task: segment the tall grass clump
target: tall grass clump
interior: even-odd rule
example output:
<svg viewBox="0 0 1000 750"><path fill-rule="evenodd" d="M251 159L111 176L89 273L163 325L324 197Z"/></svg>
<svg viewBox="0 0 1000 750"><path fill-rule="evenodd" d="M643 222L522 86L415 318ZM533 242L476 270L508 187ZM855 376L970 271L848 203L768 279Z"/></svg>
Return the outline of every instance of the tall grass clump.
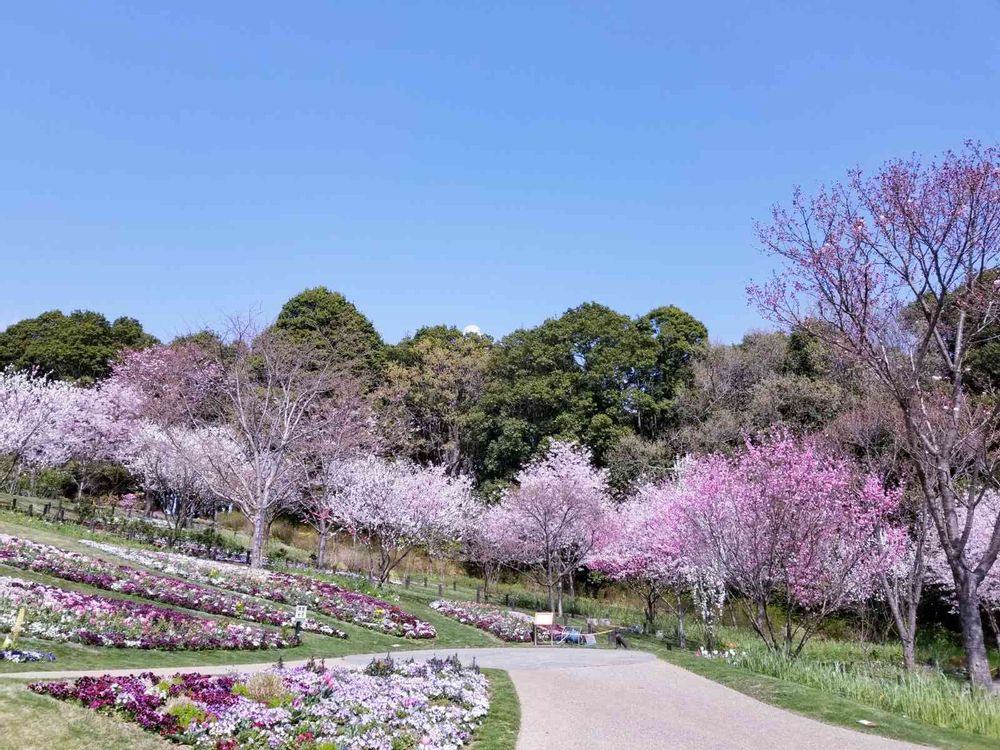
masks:
<svg viewBox="0 0 1000 750"><path fill-rule="evenodd" d="M753 646L728 655L729 663L753 672L793 682L843 696L852 700L934 726L965 731L1000 740L1000 698L981 692L970 690L967 684L932 669L911 673L883 662L838 661L826 662L806 658L794 659Z"/></svg>

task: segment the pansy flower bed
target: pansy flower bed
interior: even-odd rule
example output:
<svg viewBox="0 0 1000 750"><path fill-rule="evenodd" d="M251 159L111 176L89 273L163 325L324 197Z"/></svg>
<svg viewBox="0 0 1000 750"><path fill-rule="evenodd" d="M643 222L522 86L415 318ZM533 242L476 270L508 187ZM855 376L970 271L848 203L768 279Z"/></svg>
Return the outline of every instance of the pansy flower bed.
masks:
<svg viewBox="0 0 1000 750"><path fill-rule="evenodd" d="M440 613L464 624L471 625L492 634L506 642L532 642L532 634L533 618L525 613L480 603L454 601L441 599L428 605ZM564 629L558 625L552 625L539 632L540 640L548 640L551 635L559 635Z"/></svg>
<svg viewBox="0 0 1000 750"><path fill-rule="evenodd" d="M108 676L81 678L73 682L34 683L28 689L61 700L72 701L99 712L124 718L178 743L212 750L246 750L264 748L272 750L454 750L469 742L489 708L487 679L476 670L462 667L456 660L398 664L382 659L363 670L347 668L322 668L272 669L252 675L209 676L198 674L179 674L167 679L149 673L119 677Z"/></svg>
<svg viewBox="0 0 1000 750"><path fill-rule="evenodd" d="M4 649L0 651L0 661L6 661L14 663L21 663L45 661L55 661L55 655L49 652L34 650L10 649Z"/></svg>
<svg viewBox="0 0 1000 750"><path fill-rule="evenodd" d="M111 591L125 593L161 603L273 626L289 627L293 625L293 612L258 601L251 597L222 591L194 583L149 573L127 566L10 536L0 535L0 564L41 573ZM310 619L303 624L304 630L334 637L347 638L346 633L329 625Z"/></svg>
<svg viewBox="0 0 1000 750"><path fill-rule="evenodd" d="M28 616L23 626L25 634L38 638L59 641L74 641L90 645L106 647L173 650L236 649L260 649L286 647L293 644L278 632L255 627L227 623L142 603L82 593L13 578L0 577L0 628L9 631L14 625L17 611L24 606Z"/></svg>
<svg viewBox="0 0 1000 750"><path fill-rule="evenodd" d="M88 545L141 565L190 580L281 603L305 604L333 618L386 634L414 639L435 638L436 632L432 625L389 603L369 595L348 590L333 583L302 575L273 571L252 569L238 565L208 561L172 553L141 550L88 541Z"/></svg>

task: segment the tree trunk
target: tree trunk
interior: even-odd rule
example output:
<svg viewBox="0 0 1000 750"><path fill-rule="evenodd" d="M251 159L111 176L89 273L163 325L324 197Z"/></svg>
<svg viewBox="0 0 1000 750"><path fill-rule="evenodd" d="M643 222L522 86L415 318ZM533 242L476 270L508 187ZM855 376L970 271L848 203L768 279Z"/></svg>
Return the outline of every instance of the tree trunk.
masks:
<svg viewBox="0 0 1000 750"><path fill-rule="evenodd" d="M250 560L250 566L253 568L260 568L264 567L268 533L268 525L265 518L261 514L256 516L252 519L253 529Z"/></svg>
<svg viewBox="0 0 1000 750"><path fill-rule="evenodd" d="M561 617L563 616L563 596L564 590L563 581L561 577L557 585L558 587L558 616Z"/></svg>
<svg viewBox="0 0 1000 750"><path fill-rule="evenodd" d="M908 671L912 672L916 668L915 645L912 637L901 637L902 650L903 656L904 668Z"/></svg>
<svg viewBox="0 0 1000 750"><path fill-rule="evenodd" d="M676 609L677 621L677 634L678 646L681 648L686 648L685 615L685 605L682 596L678 592Z"/></svg>
<svg viewBox="0 0 1000 750"><path fill-rule="evenodd" d="M991 691L993 687L992 676L988 660L979 602L978 588L972 575L966 574L956 591L968 674L970 682L973 688Z"/></svg>
<svg viewBox="0 0 1000 750"><path fill-rule="evenodd" d="M322 529L319 533L319 538L317 556L317 566L322 569L326 567L326 551L328 532L326 529Z"/></svg>
<svg viewBox="0 0 1000 750"><path fill-rule="evenodd" d="M645 629L647 633L652 632L655 624L655 614L656 597L652 589L646 591L645 602Z"/></svg>

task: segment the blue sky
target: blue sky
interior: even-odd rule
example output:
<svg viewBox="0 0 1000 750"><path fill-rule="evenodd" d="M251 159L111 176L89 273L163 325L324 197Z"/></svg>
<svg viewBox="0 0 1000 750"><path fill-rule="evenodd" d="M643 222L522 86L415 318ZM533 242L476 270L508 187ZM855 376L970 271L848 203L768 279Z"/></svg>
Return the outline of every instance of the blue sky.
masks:
<svg viewBox="0 0 1000 750"><path fill-rule="evenodd" d="M715 340L733 341L761 323L745 301L744 285L771 267L754 241L753 224L798 183L808 189L854 165L873 166L887 158L957 147L966 138L1000 142L1000 4L997 0L881 2L575 3L185 2L145 3L32 0L0 7L0 325L53 308L88 308L137 318L163 338L254 309L270 319L288 297L305 287L326 284L353 299L390 342L426 323L474 324L498 336L592 299L633 315L672 302L703 319Z"/></svg>

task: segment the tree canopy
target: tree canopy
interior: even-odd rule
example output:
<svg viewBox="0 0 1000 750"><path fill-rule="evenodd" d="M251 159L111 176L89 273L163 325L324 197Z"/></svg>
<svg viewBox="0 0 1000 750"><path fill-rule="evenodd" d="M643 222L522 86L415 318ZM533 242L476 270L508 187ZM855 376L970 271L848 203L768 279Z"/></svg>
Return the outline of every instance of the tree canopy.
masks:
<svg viewBox="0 0 1000 750"><path fill-rule="evenodd" d="M99 312L76 310L67 315L56 309L11 325L0 334L0 368L11 366L17 369L35 369L57 379L87 383L91 383L107 376L110 372L113 361L122 351L143 349L157 343L156 338L145 332L139 321L130 317L120 317L111 322Z"/></svg>
<svg viewBox="0 0 1000 750"><path fill-rule="evenodd" d="M531 329L520 329L501 340L494 351L482 398L468 420L477 448L477 469L482 478L508 477L533 456L545 438L574 440L590 448L599 464L621 437L633 431L655 436L670 425L673 402L679 386L691 378L691 361L707 344L707 331L702 323L676 307L662 307L636 319L591 301Z"/></svg>
<svg viewBox="0 0 1000 750"><path fill-rule="evenodd" d="M371 321L360 312L344 295L321 286L305 290L288 300L282 308L275 323L276 328L306 342L327 354L334 366L343 367L372 387L383 379L385 363L385 345Z"/></svg>

